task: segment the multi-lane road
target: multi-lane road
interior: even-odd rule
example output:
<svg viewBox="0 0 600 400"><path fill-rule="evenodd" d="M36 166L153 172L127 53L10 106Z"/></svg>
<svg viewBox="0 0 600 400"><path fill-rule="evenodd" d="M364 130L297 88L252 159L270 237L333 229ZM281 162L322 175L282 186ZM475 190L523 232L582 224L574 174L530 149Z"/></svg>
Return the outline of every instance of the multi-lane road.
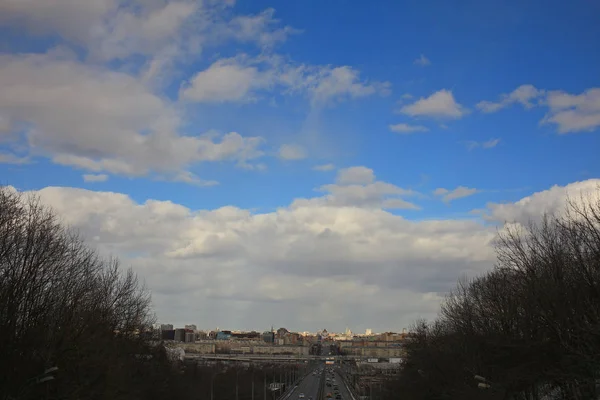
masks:
<svg viewBox="0 0 600 400"><path fill-rule="evenodd" d="M297 387L293 388L288 394L283 396L281 400L295 400L300 398L301 394L305 395L304 396L304 400L309 400L310 397L313 400L321 400L317 398L319 389L321 374L314 375L310 372L303 380L298 383Z"/></svg>
<svg viewBox="0 0 600 400"><path fill-rule="evenodd" d="M283 400L302 400L302 394L304 400L326 400L327 393L332 393L333 397L330 400L335 400L335 393L333 388L333 384L329 387L325 386L320 398L317 397L319 393L319 388L321 383L321 379L332 378L338 386L339 393L341 396L342 400L356 400L351 394L343 380L341 375L337 369L330 366L325 367L326 374L318 373L314 375L310 373L291 390L280 399ZM329 372L333 370L333 374ZM319 370L324 367L320 367Z"/></svg>

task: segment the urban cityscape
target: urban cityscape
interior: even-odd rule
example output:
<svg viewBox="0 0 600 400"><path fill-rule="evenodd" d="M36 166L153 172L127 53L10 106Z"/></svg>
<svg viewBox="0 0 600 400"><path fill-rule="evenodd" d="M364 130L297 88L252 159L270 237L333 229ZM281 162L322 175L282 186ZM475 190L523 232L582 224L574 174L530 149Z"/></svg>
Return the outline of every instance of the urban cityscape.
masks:
<svg viewBox="0 0 600 400"><path fill-rule="evenodd" d="M263 375L263 387L255 382L255 373L250 384L251 394L247 393L248 385L239 386L239 372L237 372L235 398L278 398L283 396L310 399L333 398L337 399L384 398L393 394L386 385L393 382L400 370L405 352L403 345L412 339L410 333L405 330L399 333L391 332L376 333L369 329L362 333L356 333L347 328L343 333L329 332L325 329L314 332L292 332L283 327L277 329L271 328L263 332L219 329L203 330L192 324L177 329L171 324L156 324L152 333L153 339L165 345L174 363L182 365L187 369L196 371L200 368L213 368L212 371L227 371L227 368L242 369L252 367L252 371L267 366L275 371L284 371L272 374L267 382L267 373ZM218 398L220 394L215 394L215 385L212 381L210 399Z"/></svg>
<svg viewBox="0 0 600 400"><path fill-rule="evenodd" d="M600 0L0 0L0 400L600 400Z"/></svg>

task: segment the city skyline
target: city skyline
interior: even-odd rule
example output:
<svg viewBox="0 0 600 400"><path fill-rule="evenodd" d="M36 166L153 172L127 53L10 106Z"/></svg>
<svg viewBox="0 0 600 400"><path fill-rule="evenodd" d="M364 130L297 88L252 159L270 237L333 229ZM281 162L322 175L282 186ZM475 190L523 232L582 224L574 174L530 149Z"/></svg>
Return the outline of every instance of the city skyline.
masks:
<svg viewBox="0 0 600 400"><path fill-rule="evenodd" d="M4 40L0 61L0 176L12 189L35 194L102 256L119 258L123 268L131 267L148 288L158 320L184 325L264 329L272 325L305 330L402 330L421 318L435 319L445 295L462 279L475 277L495 267L494 239L505 223L523 224L564 208L567 196L592 195L600 183L600 104L597 5L585 0L569 2L451 2L329 1L277 2L266 0L109 0L87 1L0 1L0 32Z"/></svg>

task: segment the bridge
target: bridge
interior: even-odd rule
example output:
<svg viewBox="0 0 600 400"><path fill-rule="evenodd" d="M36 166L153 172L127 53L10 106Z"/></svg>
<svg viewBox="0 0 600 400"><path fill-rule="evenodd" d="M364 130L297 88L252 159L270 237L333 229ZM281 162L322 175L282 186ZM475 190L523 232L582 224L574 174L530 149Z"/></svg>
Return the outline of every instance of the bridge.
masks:
<svg viewBox="0 0 600 400"><path fill-rule="evenodd" d="M200 360L225 361L258 362L304 362L316 361L326 363L324 361L333 360L335 364L354 361L363 362L374 358L375 357L359 356L349 356L299 355L276 355L254 354L204 354L186 353L184 358L191 360L195 359ZM380 358L378 360L390 362L390 358Z"/></svg>

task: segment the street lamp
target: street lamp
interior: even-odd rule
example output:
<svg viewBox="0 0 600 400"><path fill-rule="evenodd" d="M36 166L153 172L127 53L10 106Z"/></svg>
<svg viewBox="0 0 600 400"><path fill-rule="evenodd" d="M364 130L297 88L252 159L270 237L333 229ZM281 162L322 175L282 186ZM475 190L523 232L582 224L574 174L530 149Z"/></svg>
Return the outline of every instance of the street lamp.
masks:
<svg viewBox="0 0 600 400"><path fill-rule="evenodd" d="M219 372L217 372L213 374L211 380L211 394L210 399L213 400L214 400L214 382L215 378L219 375Z"/></svg>
<svg viewBox="0 0 600 400"><path fill-rule="evenodd" d="M491 382L490 382L484 377L479 375L475 375L474 378L477 382L478 380L478 388L483 389L489 389L491 386Z"/></svg>

